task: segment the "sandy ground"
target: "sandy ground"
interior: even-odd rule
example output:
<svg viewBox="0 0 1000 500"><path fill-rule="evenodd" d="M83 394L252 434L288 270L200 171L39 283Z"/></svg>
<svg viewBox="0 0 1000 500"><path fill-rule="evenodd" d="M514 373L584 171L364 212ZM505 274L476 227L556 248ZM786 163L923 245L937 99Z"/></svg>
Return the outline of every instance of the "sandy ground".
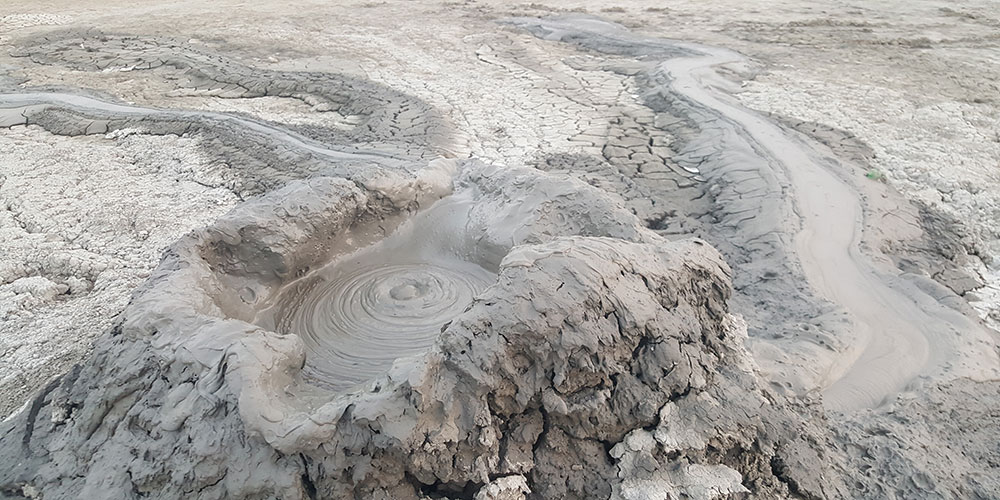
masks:
<svg viewBox="0 0 1000 500"><path fill-rule="evenodd" d="M933 292L958 312L995 328L1000 320L1000 213L1000 102L999 19L990 2L881 2L876 6L794 0L759 7L743 2L632 2L623 6L602 1L519 4L496 2L343 3L300 2L298 9L268 4L237 20L222 15L232 5L183 2L121 6L112 13L103 2L15 2L0 7L0 44L11 44L61 26L173 38L230 56L248 66L277 71L335 71L368 78L422 99L444 112L459 138L441 152L456 157L473 156L507 166L547 164L560 155L607 155L641 130L651 144L668 144L674 137L642 128L653 119L628 71L602 71L586 53L494 24L496 17L576 11L617 20L637 33L704 43L748 55L753 64L729 69L738 102L825 144L842 162L841 177L863 194L857 216L863 220L862 251L885 272L895 272L909 286L943 285L952 291ZM57 136L33 127L14 127L0 136L0 232L3 236L0 257L0 414L18 408L26 396L85 354L92 339L106 329L168 245L189 230L215 219L238 202L238 194L215 186L220 161L190 137L115 134L77 138ZM118 65L97 72L38 64L0 52L0 84L85 88L145 106L234 112L292 125L351 129L353 119L287 98L226 99ZM861 345L895 324L875 298L830 288L817 295L841 303L852 300L874 318L875 332L847 338L826 320L810 331L785 317L783 339L756 335L750 343L763 370L784 390L804 395L826 387L831 374L864 357ZM922 408L963 404L938 400L940 387L961 386L955 397L996 398L998 389L979 368L956 362L942 371L922 368L939 348L902 335L898 341L914 351L906 381L901 399L878 411L923 414ZM647 201L683 199L684 186L674 179L670 193L646 190L625 199L635 211L653 219L665 215ZM979 334L957 331L959 351L989 360L997 347L995 333L973 326ZM864 410L845 418L843 434L864 437L872 415ZM795 190L803 194L816 180L799 176ZM824 231L823 218L811 222L813 231ZM814 288L817 274L802 264ZM587 180L617 186L595 174ZM964 447L956 437L945 446Z"/></svg>

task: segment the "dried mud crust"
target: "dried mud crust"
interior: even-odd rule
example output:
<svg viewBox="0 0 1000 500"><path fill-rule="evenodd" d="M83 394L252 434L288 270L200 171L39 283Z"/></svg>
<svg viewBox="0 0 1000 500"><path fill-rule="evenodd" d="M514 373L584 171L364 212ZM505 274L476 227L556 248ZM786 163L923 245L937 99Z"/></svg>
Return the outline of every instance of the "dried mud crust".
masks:
<svg viewBox="0 0 1000 500"><path fill-rule="evenodd" d="M336 175L373 178L398 168L416 164L411 159L367 153L351 144L333 144L329 146L295 143L297 135L286 135L280 127L265 126L254 120L223 114L194 111L171 112L146 108L123 107L132 110L127 114L59 102L27 105L21 113L24 125L36 125L54 134L63 136L102 135L112 139L135 134L157 136L181 136L195 141L204 155L213 162L215 174L210 186L230 191L242 200L277 189L289 181L317 175ZM355 176L352 171L360 172Z"/></svg>
<svg viewBox="0 0 1000 500"><path fill-rule="evenodd" d="M981 382L961 378L930 386L897 401L880 411L830 418L834 439L840 443L853 470L865 471L855 477L851 490L854 497L943 498L966 498L985 499L996 498L1000 487L1000 463L997 458L1000 429L1000 414L992 402L1000 395L1000 384L996 381Z"/></svg>
<svg viewBox="0 0 1000 500"><path fill-rule="evenodd" d="M87 355L94 338L113 324L115 316L127 305L129 294L147 278L160 259L163 250L192 228L206 225L240 201L228 190L211 186L223 183L214 162L202 152L195 138L132 136L117 139L57 137L35 127L12 129L0 138L0 239L3 247L0 274L0 415L10 415L51 378L65 372ZM40 142L51 145L40 149Z"/></svg>
<svg viewBox="0 0 1000 500"><path fill-rule="evenodd" d="M477 492L505 491L537 498L630 497L641 490L709 497L751 490L762 497L800 492L836 497L845 490L836 480L817 481L839 456L828 456L818 425L762 386L744 347L745 326L727 312L730 271L718 254L702 241L667 242L647 229L617 201L582 183L528 169L503 169L466 163L456 187L475 198L466 239L486 242L485 255L501 257L497 281L446 327L424 355L397 360L387 373L346 392L323 392L298 380L304 354L298 337L274 334L246 322L254 306L228 291L250 286L258 297L352 240L389 221L408 203L387 204L350 181L326 177L295 183L249 203L173 246L161 266L137 293L115 329L97 341L94 356L36 396L28 409L0 427L1 489L6 494L139 496L145 492L176 497L315 498L353 496L372 498L465 497ZM429 175L406 181L417 198L439 196Z"/></svg>

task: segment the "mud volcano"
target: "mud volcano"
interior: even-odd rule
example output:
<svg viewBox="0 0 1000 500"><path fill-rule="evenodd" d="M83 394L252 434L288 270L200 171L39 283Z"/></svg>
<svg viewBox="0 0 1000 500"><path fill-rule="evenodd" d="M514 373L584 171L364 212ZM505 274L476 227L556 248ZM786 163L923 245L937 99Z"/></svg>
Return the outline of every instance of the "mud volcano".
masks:
<svg viewBox="0 0 1000 500"><path fill-rule="evenodd" d="M297 334L305 344L306 362L303 374L311 383L335 390L344 390L384 372L397 358L418 355L430 347L445 325L465 310L476 295L496 279L496 273L475 262L477 253L467 251L463 231L471 205L470 196L454 195L441 200L403 225L384 240L345 256L337 258L325 266L289 284L279 291L272 305L262 311L256 322L264 327L278 332Z"/></svg>
<svg viewBox="0 0 1000 500"><path fill-rule="evenodd" d="M497 167L466 160L457 176L443 163L389 177L377 172L351 180L329 176L297 181L245 204L173 245L147 283L138 289L115 329L97 341L93 358L45 389L19 417L1 425L0 460L19 466L0 471L0 491L43 491L44 497L127 498L154 495L165 498L510 498L646 498L645 491L663 491L659 497L697 498L746 493L745 483L778 497L790 495L786 481L813 497L831 497L817 481L826 466L816 436L800 416L760 386L744 348L745 326L727 313L731 273L716 251L700 240L669 242L648 229L616 199L581 181L528 168ZM774 463L787 464L788 471L776 477Z"/></svg>

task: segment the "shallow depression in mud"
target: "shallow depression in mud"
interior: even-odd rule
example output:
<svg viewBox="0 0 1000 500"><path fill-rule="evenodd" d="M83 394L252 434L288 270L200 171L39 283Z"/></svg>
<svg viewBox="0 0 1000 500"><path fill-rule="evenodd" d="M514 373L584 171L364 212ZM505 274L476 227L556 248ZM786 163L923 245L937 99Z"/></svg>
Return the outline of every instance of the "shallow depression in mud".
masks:
<svg viewBox="0 0 1000 500"><path fill-rule="evenodd" d="M337 391L347 389L383 373L400 357L419 355L430 347L445 325L465 310L477 295L495 280L496 274L476 262L477 253L464 232L464 221L468 215L468 203L460 197L449 197L417 216L382 241L349 255L338 258L323 268L287 285L258 317L258 324L279 332L298 334L306 346L306 363L302 373L310 382Z"/></svg>

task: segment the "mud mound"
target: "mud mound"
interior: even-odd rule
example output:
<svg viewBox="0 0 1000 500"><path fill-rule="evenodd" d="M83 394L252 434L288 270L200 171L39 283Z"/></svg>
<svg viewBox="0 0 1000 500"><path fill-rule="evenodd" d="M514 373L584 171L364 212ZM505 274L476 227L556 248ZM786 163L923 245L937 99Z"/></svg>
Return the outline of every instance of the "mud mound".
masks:
<svg viewBox="0 0 1000 500"><path fill-rule="evenodd" d="M449 163L440 163L374 191L343 179L319 178L296 182L239 208L173 246L146 286L138 290L116 329L98 341L94 356L39 394L28 409L2 426L0 484L5 494L136 497L151 493L168 497L395 498L444 497L625 498L656 492L706 498L753 488L755 492L825 491L809 481L823 465L817 447L812 433L808 424L760 387L743 346L745 326L727 313L730 272L717 252L701 241L667 242L646 229L614 199L581 182L528 169L502 169L468 161L455 184L455 193L412 218L405 207L428 205L447 191ZM323 384L308 375L312 358L347 355L319 350L304 336L275 332L252 323L262 312L287 299L295 285L359 260L384 261L400 248L413 248L410 259L431 251L497 273L487 288L447 299L447 315L432 307L419 312L421 327L434 325L436 335L421 329L419 346L398 337L381 339L380 361L362 374L327 373ZM365 286L390 303L431 296L426 267L408 277L368 276ZM397 330L394 324L365 323L371 334L343 327L367 342ZM451 238L436 238L422 231L429 220ZM348 265L357 281L368 268ZM351 291L344 286L330 300L339 301Z"/></svg>

